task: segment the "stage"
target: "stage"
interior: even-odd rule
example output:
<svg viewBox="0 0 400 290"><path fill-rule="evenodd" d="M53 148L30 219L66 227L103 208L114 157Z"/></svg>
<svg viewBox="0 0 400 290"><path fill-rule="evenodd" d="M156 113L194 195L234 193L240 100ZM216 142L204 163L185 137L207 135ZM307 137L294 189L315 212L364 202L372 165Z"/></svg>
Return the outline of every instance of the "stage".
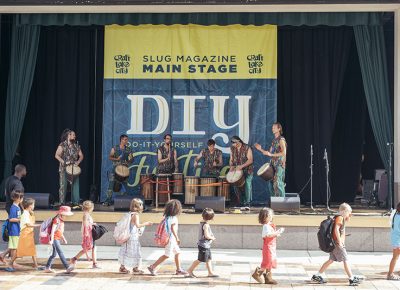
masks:
<svg viewBox="0 0 400 290"><path fill-rule="evenodd" d="M389 218L385 209L370 209L353 204L353 215L351 219L346 225L346 234L351 234L346 239L347 249L351 251L390 251L390 231ZM212 223L213 232L217 238L215 248L231 248L258 249L262 247L261 232L261 227L258 223L258 212L261 207L255 207L248 211L243 211L239 214L230 213L229 209L224 213L217 213ZM302 206L299 213L284 213L276 212L274 222L279 227L285 227L286 231L278 243L278 249L305 250L318 250L317 233L319 224L329 212L323 208L318 208L314 211L308 207ZM192 247L196 245L198 232L198 225L201 220L201 214L186 206L179 218L179 234L183 247ZM102 245L116 245L112 235L112 231L124 212L113 212L111 207L104 207L96 204L96 209L92 215L95 222L104 225L109 231L97 244ZM81 244L81 229L82 211L74 210L74 216L67 218L65 235L70 244ZM162 208L145 211L140 216L141 221L150 221L157 224L162 218ZM153 239L156 225L147 227L141 239L142 246L155 246ZM36 222L40 222L46 218L54 216L56 210L35 210ZM0 210L0 220L7 219L5 210ZM331 209L336 212L338 207L332 205ZM0 209L4 208L4 204L0 204Z"/></svg>

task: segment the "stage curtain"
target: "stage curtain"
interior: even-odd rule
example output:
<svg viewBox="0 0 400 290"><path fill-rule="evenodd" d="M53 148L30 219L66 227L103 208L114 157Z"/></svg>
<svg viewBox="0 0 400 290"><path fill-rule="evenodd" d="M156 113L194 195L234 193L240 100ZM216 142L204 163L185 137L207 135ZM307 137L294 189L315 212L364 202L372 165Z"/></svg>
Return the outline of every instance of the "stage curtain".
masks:
<svg viewBox="0 0 400 290"><path fill-rule="evenodd" d="M354 37L351 27L342 26L337 28L321 27L279 27L278 34L278 120L283 124L284 134L287 138L288 150L286 177L286 192L299 192L307 182L310 176L310 145L313 144L314 158L313 202L321 203L326 201L326 180L324 154L324 149L327 148L330 158L332 137L345 69L347 65L351 41ZM306 187L301 196L302 202L310 201L310 188Z"/></svg>
<svg viewBox="0 0 400 290"><path fill-rule="evenodd" d="M369 113L372 127L378 147L379 152L386 170L389 172L389 148L387 143L393 143L393 123L391 107L391 99L389 87L384 32L383 26L375 26L371 27L365 26L354 26L354 32L358 51L365 94ZM389 182L389 198L392 198L392 182Z"/></svg>
<svg viewBox="0 0 400 290"><path fill-rule="evenodd" d="M269 24L299 26L303 25L312 26L324 25L331 26L340 26L345 25L349 26L360 25L381 25L383 12L349 12L345 13L331 12L327 13L303 12L297 12L295 13L130 13L122 14L124 13L82 14L71 13L61 14L16 14L18 24L25 25L41 25L45 26L62 25L78 25L82 26L91 25L105 25L114 24L125 25L130 24L134 25L145 24L163 24L168 25L175 24L179 24L220 25L238 24L249 25L260 25Z"/></svg>
<svg viewBox="0 0 400 290"><path fill-rule="evenodd" d="M29 172L25 180L26 188L31 192L49 192L57 201L59 187L58 162L54 157L56 149L60 141L61 132L66 128L74 130L84 155L84 159L80 166L82 170L80 178L80 195L83 200L89 197L91 184L96 183L95 176L100 176L101 152L102 111L103 50L103 39L104 31L103 27L73 27L66 26L62 27L42 27L37 63L37 68L33 84L21 140L21 154Z"/></svg>
<svg viewBox="0 0 400 290"><path fill-rule="evenodd" d="M374 146L374 140L366 140L372 131L368 128L369 122L367 109L356 45L353 35L352 39L349 59L344 79L332 141L331 176L330 180L331 194L331 201L336 202L353 202L360 183L361 171L361 161L364 152L364 164L372 162L376 155L375 151L363 150Z"/></svg>
<svg viewBox="0 0 400 290"><path fill-rule="evenodd" d="M14 25L12 29L11 51L10 68L7 90L7 96L5 118L4 151L5 162L4 167L4 177L10 175L12 171L11 167L13 158L14 158L20 137L21 132L24 122L26 109L28 104L29 95L35 70L40 31L40 27L35 25L19 26Z"/></svg>

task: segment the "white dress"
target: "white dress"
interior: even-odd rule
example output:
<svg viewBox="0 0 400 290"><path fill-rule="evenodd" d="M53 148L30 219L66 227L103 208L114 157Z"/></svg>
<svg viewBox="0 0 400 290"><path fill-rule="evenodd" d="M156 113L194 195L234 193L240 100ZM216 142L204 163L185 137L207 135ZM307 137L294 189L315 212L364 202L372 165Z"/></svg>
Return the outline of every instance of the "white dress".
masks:
<svg viewBox="0 0 400 290"><path fill-rule="evenodd" d="M127 267L131 267L135 268L141 266L142 259L141 252L141 246L139 240L140 232L135 225L131 223L130 226L130 237L128 241L122 245L119 252L118 261L121 265L123 265Z"/></svg>

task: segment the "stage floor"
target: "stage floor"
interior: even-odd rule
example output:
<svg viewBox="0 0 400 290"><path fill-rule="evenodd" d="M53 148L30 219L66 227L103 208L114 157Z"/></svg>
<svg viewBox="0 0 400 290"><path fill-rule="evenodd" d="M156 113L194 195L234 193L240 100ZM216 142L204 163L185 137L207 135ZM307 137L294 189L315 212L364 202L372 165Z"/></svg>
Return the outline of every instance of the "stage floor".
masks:
<svg viewBox="0 0 400 290"><path fill-rule="evenodd" d="M327 208L319 208L310 209L310 207L302 206L299 212L276 212L274 222L280 226L307 227L318 227L325 215L337 213L338 205L331 205L332 212L328 212ZM386 209L373 208L369 208L358 205L352 205L353 209L353 215L347 226L351 227L380 228L385 228L389 227L389 218ZM251 207L249 211L242 208L241 213L234 213L239 208L231 207L226 209L225 213L216 213L213 224L218 225L233 225L250 226L258 225L258 213L262 207ZM115 223L119 221L124 212L114 211L113 206L106 207L100 204L96 204L93 217L96 222L103 223ZM196 211L191 207L184 207L182 213L179 218L179 223L188 225L195 224L197 225L201 219L201 213ZM141 215L141 219L157 223L162 219L163 208L156 209L148 206L147 210ZM52 210L43 210L39 209L35 211L36 220L41 221L49 217L53 216L56 209ZM82 219L82 211L79 209L74 209L74 215L67 219L71 222L80 222ZM0 220L5 220L7 217L5 210L0 210ZM0 209L4 209L4 203L0 203Z"/></svg>

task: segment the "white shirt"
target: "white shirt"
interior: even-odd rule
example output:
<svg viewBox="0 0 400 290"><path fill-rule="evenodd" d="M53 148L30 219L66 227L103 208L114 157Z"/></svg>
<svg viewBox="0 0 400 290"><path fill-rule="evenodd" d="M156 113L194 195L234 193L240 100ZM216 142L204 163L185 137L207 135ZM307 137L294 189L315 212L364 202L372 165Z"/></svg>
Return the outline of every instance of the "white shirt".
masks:
<svg viewBox="0 0 400 290"><path fill-rule="evenodd" d="M262 238L266 237L266 236L271 234L274 233L274 229L273 228L270 224L271 223L266 223L268 224L264 224L262 230Z"/></svg>
<svg viewBox="0 0 400 290"><path fill-rule="evenodd" d="M28 210L24 210L23 214L21 215L20 222L20 229L22 230L27 227L28 226L26 225L31 223L31 218L30 214Z"/></svg>

